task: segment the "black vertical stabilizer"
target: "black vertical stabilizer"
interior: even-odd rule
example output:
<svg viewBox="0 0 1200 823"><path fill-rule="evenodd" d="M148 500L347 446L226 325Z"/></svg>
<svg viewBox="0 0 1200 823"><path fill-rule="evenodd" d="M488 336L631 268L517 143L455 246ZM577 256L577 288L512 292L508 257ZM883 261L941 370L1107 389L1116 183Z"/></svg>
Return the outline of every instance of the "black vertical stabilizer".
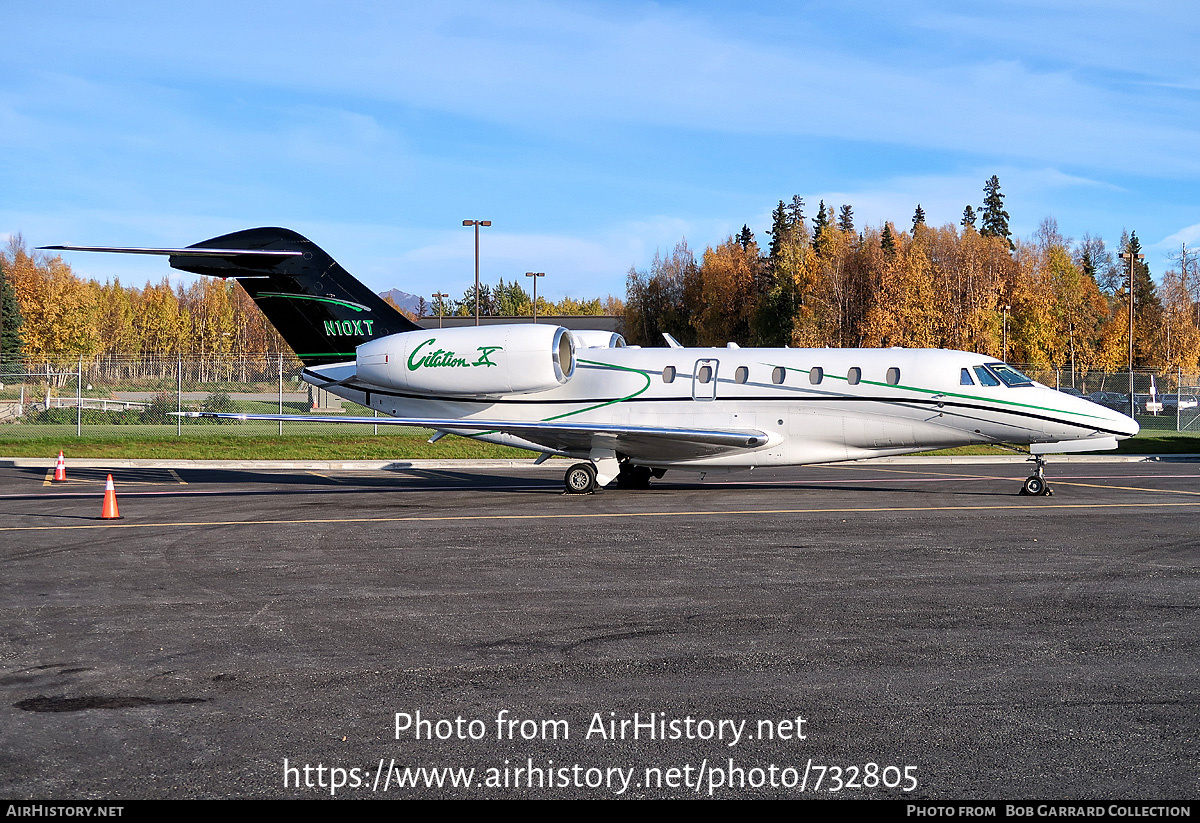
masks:
<svg viewBox="0 0 1200 823"><path fill-rule="evenodd" d="M421 329L352 276L318 246L296 232L282 228L266 227L243 230L198 243L188 248L212 252L188 256L186 249L174 250L169 257L171 267L198 274L237 279L306 366L353 360L357 345L391 334ZM287 256L259 255L254 252L300 252Z"/></svg>

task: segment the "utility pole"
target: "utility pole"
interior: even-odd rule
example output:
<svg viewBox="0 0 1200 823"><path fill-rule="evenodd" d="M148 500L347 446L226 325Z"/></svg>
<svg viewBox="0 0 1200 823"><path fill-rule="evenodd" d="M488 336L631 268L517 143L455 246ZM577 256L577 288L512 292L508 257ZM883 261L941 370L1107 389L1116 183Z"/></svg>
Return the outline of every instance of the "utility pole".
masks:
<svg viewBox="0 0 1200 823"><path fill-rule="evenodd" d="M439 322L439 328L443 328L444 299L450 295L443 293L435 293L431 296L437 301Z"/></svg>
<svg viewBox="0 0 1200 823"><path fill-rule="evenodd" d="M544 277L546 273L538 272L527 272L524 276L533 278L533 300L532 307L533 323L536 324L537 320L537 286L538 278Z"/></svg>
<svg viewBox="0 0 1200 823"><path fill-rule="evenodd" d="M462 220L462 226L474 226L475 246L475 324L477 327L480 323L480 289L479 266L479 226L490 227L493 223L489 220Z"/></svg>
<svg viewBox="0 0 1200 823"><path fill-rule="evenodd" d="M1003 315L1002 326L1002 361L1007 363L1007 319L1008 313L1011 309L1011 305L1004 305L1002 308Z"/></svg>

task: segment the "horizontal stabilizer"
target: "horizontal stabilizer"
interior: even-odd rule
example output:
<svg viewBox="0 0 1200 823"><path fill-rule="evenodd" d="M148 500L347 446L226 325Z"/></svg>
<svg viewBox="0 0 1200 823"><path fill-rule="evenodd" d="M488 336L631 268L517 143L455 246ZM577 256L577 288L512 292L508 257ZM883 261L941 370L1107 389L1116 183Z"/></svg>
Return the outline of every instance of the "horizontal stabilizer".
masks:
<svg viewBox="0 0 1200 823"><path fill-rule="evenodd" d="M39 247L39 250L72 251L101 252L172 256L214 257L221 258L252 256L275 258L282 258L303 256L303 252L294 250L232 249L192 248L179 248L109 247L54 245Z"/></svg>

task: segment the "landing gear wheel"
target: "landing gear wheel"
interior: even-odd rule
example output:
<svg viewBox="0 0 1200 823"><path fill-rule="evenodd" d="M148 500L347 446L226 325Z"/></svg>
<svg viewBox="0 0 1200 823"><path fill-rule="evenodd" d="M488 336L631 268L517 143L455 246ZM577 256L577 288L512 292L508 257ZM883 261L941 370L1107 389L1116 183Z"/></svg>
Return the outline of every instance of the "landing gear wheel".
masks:
<svg viewBox="0 0 1200 823"><path fill-rule="evenodd" d="M596 487L596 468L590 463L580 463L574 465L567 470L564 477L564 483L566 494L587 494L593 492Z"/></svg>
<svg viewBox="0 0 1200 823"><path fill-rule="evenodd" d="M617 478L618 487L624 489L649 489L652 471L649 467L625 465L621 469Z"/></svg>
<svg viewBox="0 0 1200 823"><path fill-rule="evenodd" d="M1050 488L1044 477L1045 460L1041 455L1036 455L1030 459L1035 463L1035 474L1027 478L1024 482L1020 494L1027 496L1050 496L1054 493Z"/></svg>

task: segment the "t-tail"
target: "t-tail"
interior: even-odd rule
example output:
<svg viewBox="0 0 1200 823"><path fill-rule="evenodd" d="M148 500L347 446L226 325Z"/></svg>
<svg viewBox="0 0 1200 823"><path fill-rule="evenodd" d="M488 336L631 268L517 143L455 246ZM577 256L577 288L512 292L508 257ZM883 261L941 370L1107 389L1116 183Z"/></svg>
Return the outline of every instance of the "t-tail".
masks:
<svg viewBox="0 0 1200 823"><path fill-rule="evenodd" d="M185 248L169 249L114 247L49 246L45 249L168 255L171 267L196 274L237 279L306 366L353 360L356 347L371 340L397 333L419 330L418 326L353 277L316 244L296 232L284 228L266 227L248 229L216 237Z"/></svg>

